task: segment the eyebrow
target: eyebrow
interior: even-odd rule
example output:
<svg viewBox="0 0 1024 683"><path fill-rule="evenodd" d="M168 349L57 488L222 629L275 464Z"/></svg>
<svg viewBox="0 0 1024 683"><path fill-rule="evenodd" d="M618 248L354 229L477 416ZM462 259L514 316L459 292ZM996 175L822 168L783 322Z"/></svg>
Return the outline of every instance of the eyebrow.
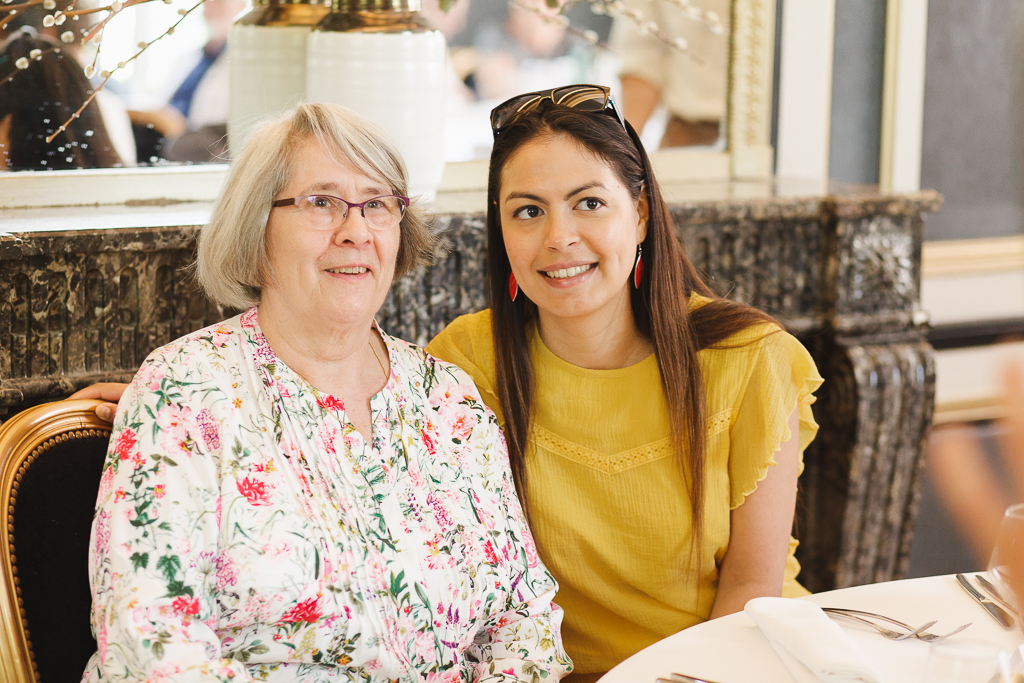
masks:
<svg viewBox="0 0 1024 683"><path fill-rule="evenodd" d="M304 190L304 194L314 194L327 191L334 192L338 192L340 187L337 183L330 181L323 181L314 184L308 187ZM358 191L362 194L382 195L387 194L391 191L383 189L378 184L373 184L362 188Z"/></svg>
<svg viewBox="0 0 1024 683"><path fill-rule="evenodd" d="M564 199L568 200L574 196L589 189L597 187L603 189L607 189L603 184L597 181L593 181L585 184L577 188L572 190L565 195ZM506 202L513 199L526 199L543 203L545 201L539 196L524 192L510 192L505 199Z"/></svg>

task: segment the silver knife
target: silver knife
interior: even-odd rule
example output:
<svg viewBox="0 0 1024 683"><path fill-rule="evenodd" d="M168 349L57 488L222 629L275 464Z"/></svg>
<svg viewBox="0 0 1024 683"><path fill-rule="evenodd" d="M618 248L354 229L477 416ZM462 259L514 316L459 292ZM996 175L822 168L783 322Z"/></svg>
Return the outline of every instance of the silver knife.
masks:
<svg viewBox="0 0 1024 683"><path fill-rule="evenodd" d="M956 578L958 582L971 597L984 607L997 622L1007 630L1012 629L1016 623L1013 617L1009 615L1006 611L987 598L971 585L967 578L964 574L957 574Z"/></svg>
<svg viewBox="0 0 1024 683"><path fill-rule="evenodd" d="M982 574L977 574L975 578L984 590L990 595L1003 607L1012 613L1016 613L1016 609L1004 598L995 585L991 582Z"/></svg>
<svg viewBox="0 0 1024 683"><path fill-rule="evenodd" d="M714 683L713 681L709 681L705 679L698 678L678 673L673 673L667 678L660 678L656 679L656 683Z"/></svg>

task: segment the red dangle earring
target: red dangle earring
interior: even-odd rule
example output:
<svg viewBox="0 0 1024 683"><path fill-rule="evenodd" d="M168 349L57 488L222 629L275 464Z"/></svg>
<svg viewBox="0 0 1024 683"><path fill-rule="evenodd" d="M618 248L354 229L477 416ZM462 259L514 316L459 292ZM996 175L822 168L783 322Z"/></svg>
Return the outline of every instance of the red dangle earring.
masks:
<svg viewBox="0 0 1024 683"><path fill-rule="evenodd" d="M508 288L510 297L513 302L516 300L519 290L518 284L515 278L514 273L511 273L509 279L509 283Z"/></svg>
<svg viewBox="0 0 1024 683"><path fill-rule="evenodd" d="M638 245L638 251L634 269L633 281L635 289L639 289L642 281L643 272L642 251L642 245Z"/></svg>

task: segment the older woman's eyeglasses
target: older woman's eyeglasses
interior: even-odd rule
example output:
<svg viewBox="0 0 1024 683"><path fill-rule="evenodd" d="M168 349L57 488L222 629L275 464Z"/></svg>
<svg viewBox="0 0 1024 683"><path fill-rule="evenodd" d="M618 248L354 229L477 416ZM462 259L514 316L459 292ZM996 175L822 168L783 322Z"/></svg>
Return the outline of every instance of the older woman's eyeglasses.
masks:
<svg viewBox="0 0 1024 683"><path fill-rule="evenodd" d="M351 209L358 209L368 225L378 228L390 227L400 221L410 201L408 197L393 195L378 196L359 203L351 202L331 195L306 195L277 200L272 203L272 207L296 206L301 212L301 216L315 226L327 228L334 226L341 219L347 218Z"/></svg>
<svg viewBox="0 0 1024 683"><path fill-rule="evenodd" d="M610 89L605 86L585 84L580 84L523 94L512 98L494 108L491 113L491 124L493 136L496 140L502 130L533 110L541 103L549 100L554 104L594 113L606 112L617 119L625 130L625 120L616 107Z"/></svg>

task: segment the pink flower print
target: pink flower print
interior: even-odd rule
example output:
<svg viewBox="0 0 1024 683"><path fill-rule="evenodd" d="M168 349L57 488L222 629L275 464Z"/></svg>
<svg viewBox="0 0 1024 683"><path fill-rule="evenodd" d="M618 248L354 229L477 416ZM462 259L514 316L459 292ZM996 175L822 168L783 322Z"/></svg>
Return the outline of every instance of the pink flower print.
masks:
<svg viewBox="0 0 1024 683"><path fill-rule="evenodd" d="M229 329L223 326L219 326L212 331L212 336L211 341L212 345L218 348L222 348L226 346L231 337L231 333Z"/></svg>
<svg viewBox="0 0 1024 683"><path fill-rule="evenodd" d="M522 529L522 537L528 568L536 568L538 564L538 557L534 540L531 531L524 525Z"/></svg>
<svg viewBox="0 0 1024 683"><path fill-rule="evenodd" d="M97 498L98 501L104 501L109 494L114 482L114 471L112 467L109 467L104 470L101 480Z"/></svg>
<svg viewBox="0 0 1024 683"><path fill-rule="evenodd" d="M212 450L220 448L219 427L211 412L204 408L197 414L196 419L201 434L208 448Z"/></svg>
<svg viewBox="0 0 1024 683"><path fill-rule="evenodd" d="M339 430L335 425L324 422L319 425L319 436L325 453L336 454L334 443L339 434Z"/></svg>
<svg viewBox="0 0 1024 683"><path fill-rule="evenodd" d="M503 669L501 673L512 676L515 672L514 668L509 668L507 669Z"/></svg>
<svg viewBox="0 0 1024 683"><path fill-rule="evenodd" d="M241 315L240 320L240 325L244 328L253 328L256 326L258 318L257 308L253 307Z"/></svg>
<svg viewBox="0 0 1024 683"><path fill-rule="evenodd" d="M96 545L96 553L99 555L105 555L108 551L110 539L110 513L101 510L96 517L96 527L95 531Z"/></svg>
<svg viewBox="0 0 1024 683"><path fill-rule="evenodd" d="M421 430L421 439L431 457L436 455L438 443L438 436L431 423L428 420L426 424Z"/></svg>
<svg viewBox="0 0 1024 683"><path fill-rule="evenodd" d="M476 419L472 410L466 406L460 405L455 405L446 411L442 412L442 417L445 421L451 433L451 437L459 443L464 443L469 437L476 423Z"/></svg>
<svg viewBox="0 0 1024 683"><path fill-rule="evenodd" d="M115 503L119 502L127 496L123 488L119 487L115 492L114 497L114 501Z"/></svg>
<svg viewBox="0 0 1024 683"><path fill-rule="evenodd" d="M433 632L425 631L415 633L415 651L418 658L425 663L430 664L436 662L436 654L434 636Z"/></svg>
<svg viewBox="0 0 1024 683"><path fill-rule="evenodd" d="M335 397L330 395L317 395L317 403L322 407L327 410L337 411L340 412L345 410L343 402Z"/></svg>
<svg viewBox="0 0 1024 683"><path fill-rule="evenodd" d="M158 499L162 498L166 495L165 485L159 484L154 487L153 492L154 497Z"/></svg>
<svg viewBox="0 0 1024 683"><path fill-rule="evenodd" d="M176 613L186 615L198 615L200 610L200 603L198 599L190 596L183 595L177 597L172 603L172 607Z"/></svg>
<svg viewBox="0 0 1024 683"><path fill-rule="evenodd" d="M223 591L227 586L237 585L238 575L238 570L236 564L230 556L223 552L217 556L214 562L217 572L217 591Z"/></svg>
<svg viewBox="0 0 1024 683"><path fill-rule="evenodd" d="M453 523L449 512L434 490L428 494L426 501L427 505L433 510L436 522L440 528L442 532L446 531L451 527Z"/></svg>
<svg viewBox="0 0 1024 683"><path fill-rule="evenodd" d="M174 405L163 407L157 414L157 425L159 429L158 442L162 449L173 457L174 453L190 454L188 423L192 421L190 408Z"/></svg>
<svg viewBox="0 0 1024 683"><path fill-rule="evenodd" d="M124 427L118 434L115 440L114 452L118 454L120 460L128 460L137 449L137 434L131 427Z"/></svg>
<svg viewBox="0 0 1024 683"><path fill-rule="evenodd" d="M256 506L268 506L272 504L269 498L272 489L265 484L267 483L248 477L246 477L242 480L235 483L240 494L244 496L251 505Z"/></svg>
<svg viewBox="0 0 1024 683"><path fill-rule="evenodd" d="M317 594L316 597L306 599L298 603L283 616L281 620L282 623L314 623L322 617L321 594Z"/></svg>
<svg viewBox="0 0 1024 683"><path fill-rule="evenodd" d="M450 409L463 401L475 401L476 389L474 386L450 382L443 384L439 384L431 394L429 401L430 405L442 412Z"/></svg>
<svg viewBox="0 0 1024 683"><path fill-rule="evenodd" d="M490 540L487 540L484 545L485 562L490 565L495 567L499 565L499 560L495 552L492 544Z"/></svg>

